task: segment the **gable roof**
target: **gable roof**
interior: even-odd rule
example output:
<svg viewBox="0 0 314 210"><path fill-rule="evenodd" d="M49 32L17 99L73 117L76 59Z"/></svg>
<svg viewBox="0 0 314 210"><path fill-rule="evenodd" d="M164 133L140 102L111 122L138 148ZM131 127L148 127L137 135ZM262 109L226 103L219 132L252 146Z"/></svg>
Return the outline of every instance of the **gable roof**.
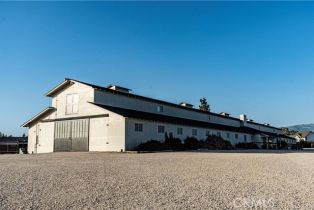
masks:
<svg viewBox="0 0 314 210"><path fill-rule="evenodd" d="M309 131L302 131L304 132L299 132L298 134L301 138L305 138L313 132Z"/></svg>
<svg viewBox="0 0 314 210"><path fill-rule="evenodd" d="M54 112L55 110L56 112L56 108L52 107L48 107L42 111L26 122L21 126L24 127L30 127L30 126L44 117Z"/></svg>
<svg viewBox="0 0 314 210"><path fill-rule="evenodd" d="M125 117L138 119L155 121L165 123L169 123L188 126L194 127L192 126L199 127L213 129L230 131L234 132L243 133L256 134L261 133L260 131L252 128L246 127L238 127L230 126L219 124L211 123L184 118L175 117L166 115L151 113L139 111L128 109L110 106L100 104L90 103L110 111ZM273 135L275 134L270 134Z"/></svg>
<svg viewBox="0 0 314 210"><path fill-rule="evenodd" d="M61 83L49 91L45 94L48 97L52 97L57 93L61 91L65 88L73 84L72 80L70 79L65 78L65 80Z"/></svg>

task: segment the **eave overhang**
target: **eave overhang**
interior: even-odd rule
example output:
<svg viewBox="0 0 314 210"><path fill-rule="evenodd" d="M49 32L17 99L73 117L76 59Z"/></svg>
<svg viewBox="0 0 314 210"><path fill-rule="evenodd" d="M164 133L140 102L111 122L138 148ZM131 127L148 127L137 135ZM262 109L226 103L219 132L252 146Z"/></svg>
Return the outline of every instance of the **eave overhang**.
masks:
<svg viewBox="0 0 314 210"><path fill-rule="evenodd" d="M24 127L29 127L40 120L41 119L46 116L56 111L56 108L52 107L48 107L42 111L26 122L21 126Z"/></svg>

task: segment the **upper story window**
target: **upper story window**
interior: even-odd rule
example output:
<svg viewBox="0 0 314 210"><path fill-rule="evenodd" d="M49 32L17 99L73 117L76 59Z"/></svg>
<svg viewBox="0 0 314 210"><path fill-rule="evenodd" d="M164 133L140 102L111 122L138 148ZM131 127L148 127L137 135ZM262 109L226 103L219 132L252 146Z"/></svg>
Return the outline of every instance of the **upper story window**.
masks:
<svg viewBox="0 0 314 210"><path fill-rule="evenodd" d="M158 128L158 133L164 133L165 131L165 126L163 126L159 125Z"/></svg>
<svg viewBox="0 0 314 210"><path fill-rule="evenodd" d="M139 123L135 123L135 132L143 132L143 124Z"/></svg>
<svg viewBox="0 0 314 210"><path fill-rule="evenodd" d="M193 136L197 136L197 129L192 129L192 134Z"/></svg>
<svg viewBox="0 0 314 210"><path fill-rule="evenodd" d="M177 133L178 135L182 135L183 133L183 128L177 128Z"/></svg>
<svg viewBox="0 0 314 210"><path fill-rule="evenodd" d="M227 133L227 138L230 138L230 133Z"/></svg>
<svg viewBox="0 0 314 210"><path fill-rule="evenodd" d="M217 132L217 136L220 137L221 137L221 132Z"/></svg>
<svg viewBox="0 0 314 210"><path fill-rule="evenodd" d="M162 113L164 110L163 106L157 106L157 112Z"/></svg>
<svg viewBox="0 0 314 210"><path fill-rule="evenodd" d="M245 134L244 136L244 142L248 141L247 140L247 136Z"/></svg>
<svg viewBox="0 0 314 210"><path fill-rule="evenodd" d="M68 94L66 97L66 114L76 114L78 113L79 105L79 95L77 94Z"/></svg>
<svg viewBox="0 0 314 210"><path fill-rule="evenodd" d="M238 139L238 134L235 134L235 139Z"/></svg>

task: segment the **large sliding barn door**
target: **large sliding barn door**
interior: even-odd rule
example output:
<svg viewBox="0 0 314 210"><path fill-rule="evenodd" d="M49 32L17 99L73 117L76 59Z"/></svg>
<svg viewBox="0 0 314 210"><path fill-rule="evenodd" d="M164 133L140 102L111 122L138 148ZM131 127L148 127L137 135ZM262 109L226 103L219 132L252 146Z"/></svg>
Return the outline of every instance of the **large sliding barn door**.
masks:
<svg viewBox="0 0 314 210"><path fill-rule="evenodd" d="M62 151L88 151L88 147L89 125L89 119L81 119L77 120L73 120L61 121L55 122L55 131L54 150L55 152Z"/></svg>

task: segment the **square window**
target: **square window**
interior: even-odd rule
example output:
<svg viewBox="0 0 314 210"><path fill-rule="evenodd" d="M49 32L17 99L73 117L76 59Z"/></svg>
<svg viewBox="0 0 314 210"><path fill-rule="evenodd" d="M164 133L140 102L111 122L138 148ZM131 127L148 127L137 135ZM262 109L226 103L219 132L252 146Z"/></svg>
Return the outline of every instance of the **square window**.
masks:
<svg viewBox="0 0 314 210"><path fill-rule="evenodd" d="M164 133L165 131L165 126L160 126L159 124L158 129L158 133Z"/></svg>
<svg viewBox="0 0 314 210"><path fill-rule="evenodd" d="M157 106L157 112L163 113L162 112L164 111L163 106Z"/></svg>
<svg viewBox="0 0 314 210"><path fill-rule="evenodd" d="M143 124L139 123L135 123L135 132L142 132L143 130Z"/></svg>

